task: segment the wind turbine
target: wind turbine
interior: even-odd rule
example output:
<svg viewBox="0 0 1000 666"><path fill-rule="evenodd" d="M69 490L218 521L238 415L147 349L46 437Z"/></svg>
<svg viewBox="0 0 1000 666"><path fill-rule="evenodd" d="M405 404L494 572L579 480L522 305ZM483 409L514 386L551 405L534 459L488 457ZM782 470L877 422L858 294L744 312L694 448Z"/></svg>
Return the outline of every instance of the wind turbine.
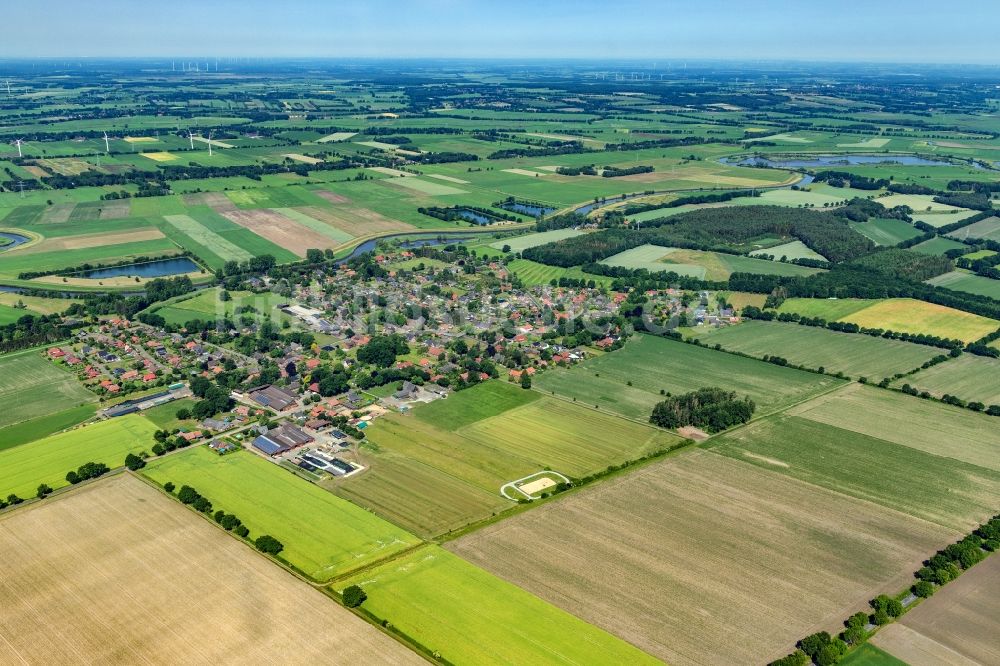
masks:
<svg viewBox="0 0 1000 666"><path fill-rule="evenodd" d="M108 135L106 131L103 132L104 139L106 146L106 153L110 155L109 139Z"/></svg>
<svg viewBox="0 0 1000 666"><path fill-rule="evenodd" d="M193 141L193 135L191 131L189 129L188 135L189 137L190 147L193 151L194 148Z"/></svg>
<svg viewBox="0 0 1000 666"><path fill-rule="evenodd" d="M22 152L21 146L23 142L21 138L15 140L15 144L17 148L19 158L23 157Z"/></svg>
<svg viewBox="0 0 1000 666"><path fill-rule="evenodd" d="M212 154L212 137L214 130L213 130L209 132L208 137L208 143L209 155L211 158Z"/></svg>
<svg viewBox="0 0 1000 666"><path fill-rule="evenodd" d="M5 80L8 97L12 97L9 78Z"/></svg>

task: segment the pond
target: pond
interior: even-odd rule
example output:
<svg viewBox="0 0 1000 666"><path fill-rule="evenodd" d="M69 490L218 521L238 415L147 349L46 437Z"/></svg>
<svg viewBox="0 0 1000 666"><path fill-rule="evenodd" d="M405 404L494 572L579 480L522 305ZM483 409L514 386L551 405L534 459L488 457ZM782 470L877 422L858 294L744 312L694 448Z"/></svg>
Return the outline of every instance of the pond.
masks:
<svg viewBox="0 0 1000 666"><path fill-rule="evenodd" d="M0 250L8 250L28 242L30 238L21 234L10 232L0 232L0 239L4 239L9 242L0 243Z"/></svg>
<svg viewBox="0 0 1000 666"><path fill-rule="evenodd" d="M459 211L458 210L458 215L464 219L480 225L488 225L493 221L484 215L470 210L464 209Z"/></svg>
<svg viewBox="0 0 1000 666"><path fill-rule="evenodd" d="M193 261L186 257L165 259L137 264L131 264L106 268L90 270L78 274L76 276L91 279L102 279L125 276L136 276L142 278L152 278L176 275L199 271L200 267Z"/></svg>
<svg viewBox="0 0 1000 666"><path fill-rule="evenodd" d="M724 163L741 166L765 166L773 168L801 168L866 165L873 164L897 164L907 166L954 166L950 161L929 159L910 155L887 155L819 155L807 157L783 157L767 158L754 156L746 157L731 157L722 159Z"/></svg>
<svg viewBox="0 0 1000 666"><path fill-rule="evenodd" d="M504 202L499 207L509 211L531 216L536 217L547 215L557 210L556 208L536 206L522 203Z"/></svg>

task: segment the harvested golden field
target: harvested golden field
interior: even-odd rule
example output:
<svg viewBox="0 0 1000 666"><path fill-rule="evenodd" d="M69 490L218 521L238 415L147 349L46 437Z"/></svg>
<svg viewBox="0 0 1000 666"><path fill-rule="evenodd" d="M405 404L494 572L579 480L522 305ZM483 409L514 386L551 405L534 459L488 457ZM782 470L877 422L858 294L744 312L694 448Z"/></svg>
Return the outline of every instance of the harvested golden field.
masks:
<svg viewBox="0 0 1000 666"><path fill-rule="evenodd" d="M913 299L900 298L883 300L840 319L840 321L850 322L866 328L880 328L903 333L924 333L952 339L958 339L968 343L976 340L1000 328L1000 321L939 305Z"/></svg>
<svg viewBox="0 0 1000 666"><path fill-rule="evenodd" d="M726 459L708 451L693 450L483 529L447 545L450 550L672 664L763 663L788 653L796 640L818 629L837 630L841 621L879 593L904 587L923 558L956 537L958 533L897 512L832 492L747 463Z"/></svg>
<svg viewBox="0 0 1000 666"><path fill-rule="evenodd" d="M0 663L164 663L204 664L243 663L423 663L416 655L205 520L134 477L124 475L99 482L33 506L11 512L0 518L0 552L4 552L4 574L0 592Z"/></svg>
<svg viewBox="0 0 1000 666"><path fill-rule="evenodd" d="M935 664L1000 664L1000 558L995 555L989 557L937 591L935 595L904 615L898 622L879 632L873 640L876 645L913 666L931 666Z"/></svg>
<svg viewBox="0 0 1000 666"><path fill-rule="evenodd" d="M292 252L300 257L305 257L307 249L314 248L320 249L336 247L337 243L325 236L275 211L268 209L222 211L221 214L229 220L246 228L258 235Z"/></svg>

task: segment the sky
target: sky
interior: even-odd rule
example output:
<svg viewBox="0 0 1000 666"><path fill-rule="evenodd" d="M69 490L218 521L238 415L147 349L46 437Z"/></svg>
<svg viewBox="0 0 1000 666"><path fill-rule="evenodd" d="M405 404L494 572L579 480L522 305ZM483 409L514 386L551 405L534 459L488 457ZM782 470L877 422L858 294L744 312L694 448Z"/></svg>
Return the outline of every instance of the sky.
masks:
<svg viewBox="0 0 1000 666"><path fill-rule="evenodd" d="M4 36L0 43L0 57L323 57L352 58L390 57L517 58L796 60L1000 64L1000 48L996 47L1000 2L956 0L841 0L823 3L784 0L201 0L41 0L37 2L8 2L3 9Z"/></svg>

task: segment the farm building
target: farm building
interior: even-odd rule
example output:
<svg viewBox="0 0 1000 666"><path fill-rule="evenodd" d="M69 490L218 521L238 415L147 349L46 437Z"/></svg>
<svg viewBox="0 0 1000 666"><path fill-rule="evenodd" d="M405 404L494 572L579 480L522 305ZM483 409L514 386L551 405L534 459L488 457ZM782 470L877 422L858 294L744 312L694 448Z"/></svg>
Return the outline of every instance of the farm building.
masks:
<svg viewBox="0 0 1000 666"><path fill-rule="evenodd" d="M249 397L260 405L274 409L277 411L283 411L296 403L297 396L289 391L273 386L267 386L267 387L251 392Z"/></svg>
<svg viewBox="0 0 1000 666"><path fill-rule="evenodd" d="M252 443L254 447L268 455L273 456L281 454L313 441L313 438L297 427L288 424L284 424L270 430L254 439Z"/></svg>

